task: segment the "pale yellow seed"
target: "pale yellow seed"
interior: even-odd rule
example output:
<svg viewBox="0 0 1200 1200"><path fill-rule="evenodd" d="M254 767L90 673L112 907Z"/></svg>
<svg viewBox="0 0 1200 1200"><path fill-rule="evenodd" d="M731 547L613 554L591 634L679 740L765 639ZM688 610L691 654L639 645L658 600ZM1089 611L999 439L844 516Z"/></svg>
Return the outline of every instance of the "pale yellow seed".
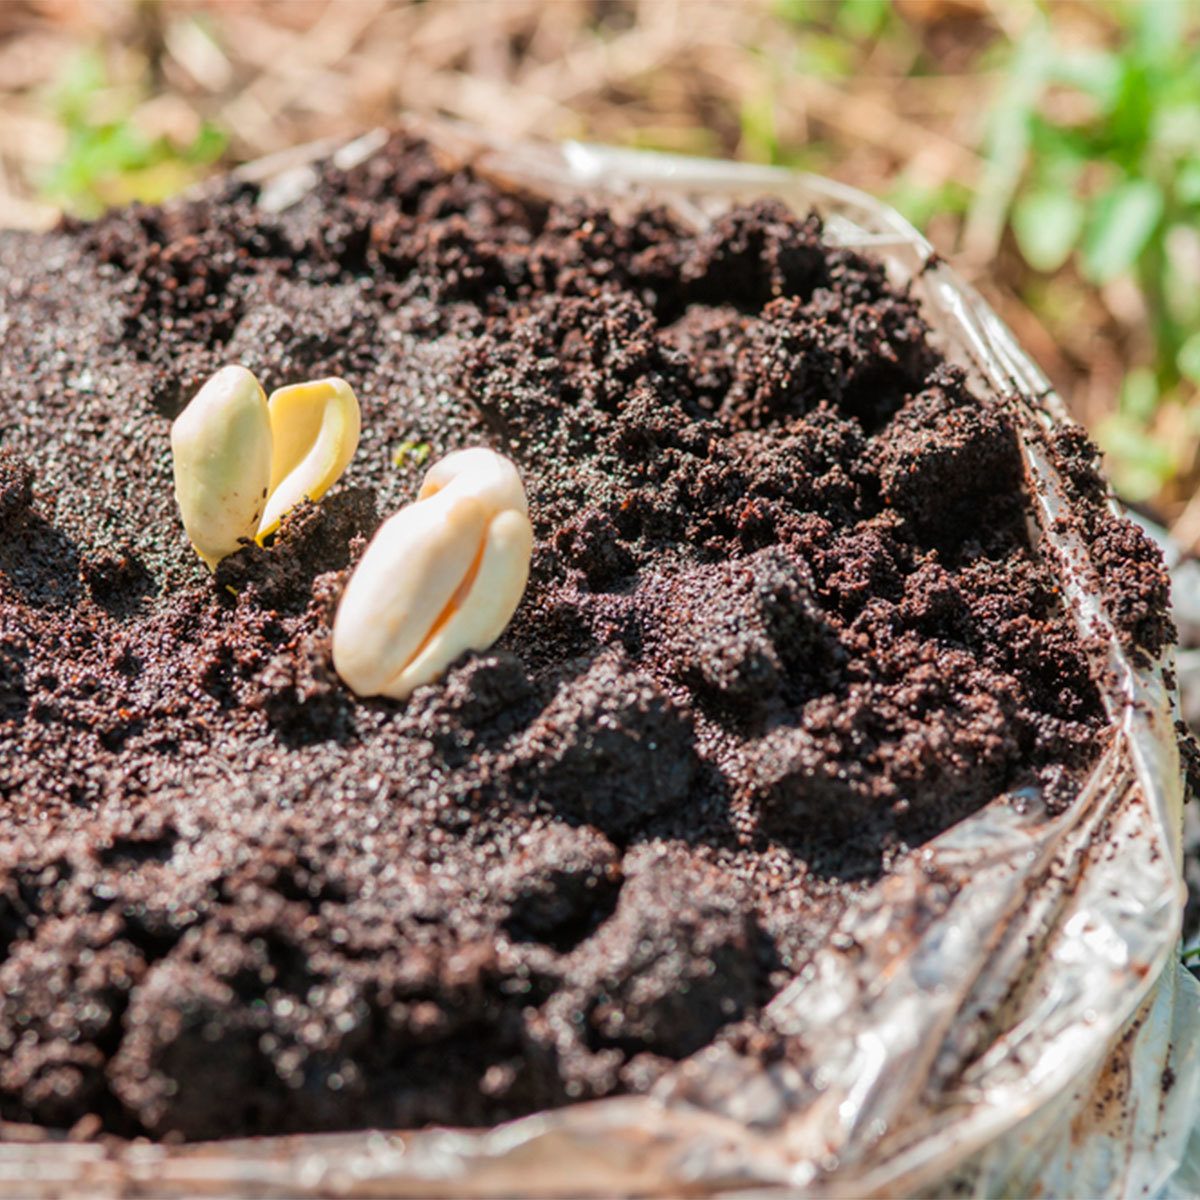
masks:
<svg viewBox="0 0 1200 1200"><path fill-rule="evenodd" d="M527 583L533 542L525 492L515 466L500 454L481 448L457 452L440 461L427 473L417 501L400 510L377 531L347 585L335 619L333 634L333 664L345 682L358 694L404 699L419 685L435 681L465 650L484 650L500 636L518 606Z"/></svg>
<svg viewBox="0 0 1200 1200"><path fill-rule="evenodd" d="M240 540L254 538L267 502L271 479L272 435L266 396L252 373L241 366L225 366L204 385L172 425L171 438L176 497L188 538L212 571L219 561L239 548Z"/></svg>
<svg viewBox="0 0 1200 1200"><path fill-rule="evenodd" d="M339 478L351 460L359 442L361 418L359 404L351 387L342 379L333 377L280 388L272 393L268 406L274 445L271 469L270 494L257 531L259 541L276 530L285 514L304 499L319 500Z"/></svg>

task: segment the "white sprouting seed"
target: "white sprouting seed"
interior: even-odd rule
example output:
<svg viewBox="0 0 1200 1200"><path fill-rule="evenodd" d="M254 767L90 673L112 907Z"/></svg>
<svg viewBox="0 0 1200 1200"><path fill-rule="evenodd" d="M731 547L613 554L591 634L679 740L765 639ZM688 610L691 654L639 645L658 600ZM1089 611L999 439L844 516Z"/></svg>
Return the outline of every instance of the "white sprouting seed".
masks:
<svg viewBox="0 0 1200 1200"><path fill-rule="evenodd" d="M340 676L358 695L404 699L422 684L433 682L466 650L484 650L500 636L519 604L528 579L533 540L525 492L515 465L504 456L483 447L453 453L435 464L426 475L416 501L402 508L379 528L349 580L336 615L333 632L333 661Z"/></svg>
<svg viewBox="0 0 1200 1200"><path fill-rule="evenodd" d="M225 366L204 385L171 426L171 439L176 497L188 538L212 571L221 559L237 550L242 539L254 539L267 502L271 478L272 436L266 396L252 373L241 366Z"/></svg>
<svg viewBox="0 0 1200 1200"><path fill-rule="evenodd" d="M171 437L177 500L189 539L211 570L245 540L262 539L277 529L285 513L304 499L319 500L342 474L358 446L361 414L355 393L343 379L331 378L280 388L268 400L253 374L241 366L225 366L205 384L172 425Z"/></svg>

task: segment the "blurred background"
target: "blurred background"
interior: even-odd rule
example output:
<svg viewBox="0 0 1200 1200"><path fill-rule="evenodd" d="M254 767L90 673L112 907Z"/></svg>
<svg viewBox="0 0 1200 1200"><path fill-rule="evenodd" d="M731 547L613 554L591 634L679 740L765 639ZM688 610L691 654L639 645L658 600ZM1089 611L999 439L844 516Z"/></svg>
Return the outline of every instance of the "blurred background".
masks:
<svg viewBox="0 0 1200 1200"><path fill-rule="evenodd" d="M161 200L213 172L308 140L352 134L407 112L449 114L513 136L570 137L793 166L827 174L890 200L986 293L1105 449L1110 473L1125 498L1171 527L1184 546L1200 547L1200 3L1190 0L1087 0L665 0L236 0L9 0L0 3L0 227L46 227L64 210L86 217L132 199Z"/></svg>

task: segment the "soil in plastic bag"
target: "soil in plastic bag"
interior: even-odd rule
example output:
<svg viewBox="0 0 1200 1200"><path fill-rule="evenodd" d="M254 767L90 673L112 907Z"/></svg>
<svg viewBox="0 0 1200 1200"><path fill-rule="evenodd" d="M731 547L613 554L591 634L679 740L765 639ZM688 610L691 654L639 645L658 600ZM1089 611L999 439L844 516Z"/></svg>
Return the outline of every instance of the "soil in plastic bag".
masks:
<svg viewBox="0 0 1200 1200"><path fill-rule="evenodd" d="M1090 452L987 312L936 266L917 277L934 344L913 301L849 244L911 269L927 249L883 212L787 175L752 179L694 163L695 184L654 160L610 160L609 192L642 171L672 198L671 208L615 220L594 205L548 204L527 189L540 174L594 183L604 156L530 157L521 192L379 147L307 179L279 218L236 189L174 213L132 212L53 245L97 345L119 346L118 388L47 320L15 326L78 418L120 432L102 463L31 451L2 465L23 548L10 642L84 646L78 612L103 630L90 674L17 666L26 715L10 802L42 796L41 824L11 834L12 861L22 869L5 1007L44 1023L1 1079L9 1115L56 1125L98 1110L113 1131L204 1136L370 1124L480 1123L625 1090L653 1098L574 1106L491 1135L416 1134L397 1144L309 1140L267 1150L282 1187L348 1167L357 1178L503 1192L515 1154L552 1195L583 1138L609 1147L585 1191L715 1189L738 1179L830 1191L928 1184L1092 1071L1165 962L1180 907L1173 858L1179 787L1169 702L1155 663L1170 638L1162 567L1108 504ZM351 706L321 655L333 597L362 537L412 489L414 462L484 433L526 465L540 541L530 597L503 643L396 720L380 706ZM269 551L243 551L203 590L175 533L162 431L201 377L229 358L269 377L357 372L391 382L363 392L369 434L341 498L298 514ZM77 495L96 472L124 491L137 533L121 528L100 492L47 522L46 491ZM764 186L797 195L719 216L722 191ZM224 1169L216 1146L169 1155L186 1178ZM194 699L168 712L153 706L170 674L195 679ZM84 954L94 967L63 1006L54 971ZM20 420L62 423L64 413L27 389ZM328 803L305 803L306 776L329 781ZM345 794L365 779L377 793L356 810ZM803 212L823 208L832 250Z"/></svg>

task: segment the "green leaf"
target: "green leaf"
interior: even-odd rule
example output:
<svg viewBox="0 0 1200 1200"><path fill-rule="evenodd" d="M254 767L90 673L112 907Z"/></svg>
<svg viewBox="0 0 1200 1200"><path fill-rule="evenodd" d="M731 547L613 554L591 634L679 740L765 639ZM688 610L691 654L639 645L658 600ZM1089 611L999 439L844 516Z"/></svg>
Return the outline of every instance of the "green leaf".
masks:
<svg viewBox="0 0 1200 1200"><path fill-rule="evenodd" d="M1064 128L1050 123L1041 113L1034 113L1030 125L1030 156L1034 179L1042 190L1060 190L1077 191L1080 180L1097 153L1086 133L1077 128Z"/></svg>
<svg viewBox="0 0 1200 1200"><path fill-rule="evenodd" d="M1174 56L1183 42L1183 15L1188 8L1183 0L1141 0L1133 5L1136 50L1143 59L1156 65Z"/></svg>
<svg viewBox="0 0 1200 1200"><path fill-rule="evenodd" d="M1017 46L1003 87L989 117L985 147L989 168L1005 175L1019 175L1030 140L1031 123L1043 90L1052 60L1048 33L1043 22L1036 20Z"/></svg>
<svg viewBox="0 0 1200 1200"><path fill-rule="evenodd" d="M890 0L842 0L838 7L835 23L838 32L855 41L866 41L876 38L883 33L893 13Z"/></svg>
<svg viewBox="0 0 1200 1200"><path fill-rule="evenodd" d="M1195 220L1186 218L1165 229L1161 236L1162 258L1157 283L1158 311L1155 332L1163 351L1162 358L1174 359L1180 342L1186 340L1189 331L1200 329L1200 236L1194 226Z"/></svg>
<svg viewBox="0 0 1200 1200"><path fill-rule="evenodd" d="M825 78L844 78L851 74L854 66L852 48L844 38L824 34L818 31L810 31L799 46L799 67L802 72Z"/></svg>
<svg viewBox="0 0 1200 1200"><path fill-rule="evenodd" d="M1097 198L1094 203L1083 246L1083 260L1085 275L1094 283L1105 283L1128 271L1136 262L1150 240L1162 216L1164 205L1163 195L1158 186L1150 180L1130 179L1119 183Z"/></svg>
<svg viewBox="0 0 1200 1200"><path fill-rule="evenodd" d="M1195 205L1200 204L1200 159L1193 159L1184 163L1180 168L1174 180L1174 190L1179 201L1186 205Z"/></svg>
<svg viewBox="0 0 1200 1200"><path fill-rule="evenodd" d="M406 440L398 447L393 456L394 466L401 467L413 466L420 469L428 459L432 451L432 447L429 443L412 440Z"/></svg>
<svg viewBox="0 0 1200 1200"><path fill-rule="evenodd" d="M189 164L206 165L219 159L226 149L228 142L228 135L221 129L210 122L205 121L191 145L184 150L183 157Z"/></svg>
<svg viewBox="0 0 1200 1200"><path fill-rule="evenodd" d="M1080 49L1060 51L1053 63L1050 75L1055 82L1074 88L1091 96L1105 108L1110 108L1116 97L1121 75L1120 61L1116 54L1108 50Z"/></svg>
<svg viewBox="0 0 1200 1200"><path fill-rule="evenodd" d="M102 53L94 47L79 52L66 62L50 90L49 99L52 109L69 130L85 126L89 123L91 101L94 95L108 85L108 72Z"/></svg>
<svg viewBox="0 0 1200 1200"><path fill-rule="evenodd" d="M960 215L968 209L971 199L971 193L965 185L953 180L937 185L930 185L902 174L885 194L886 201L895 208L918 229L924 230L933 217L944 214Z"/></svg>
<svg viewBox="0 0 1200 1200"><path fill-rule="evenodd" d="M971 238L973 230L997 231L1008 216L1026 166L1036 115L1052 60L1052 48L1045 21L1040 17L1030 21L1029 27L1014 50L1003 85L991 108L983 149L986 162L976 189L974 204L967 220L967 236Z"/></svg>
<svg viewBox="0 0 1200 1200"><path fill-rule="evenodd" d="M772 95L764 93L744 99L739 114L741 132L741 150L750 161L773 163L778 161L780 148L776 122L776 102Z"/></svg>
<svg viewBox="0 0 1200 1200"><path fill-rule="evenodd" d="M782 20L799 25L808 24L815 16L814 10L819 6L812 0L777 0L774 6L775 14Z"/></svg>
<svg viewBox="0 0 1200 1200"><path fill-rule="evenodd" d="M1115 414L1098 423L1094 431L1098 442L1106 457L1106 467L1118 492L1132 502L1147 501L1154 497L1175 473L1175 464L1171 450L1142 428L1137 421L1121 414Z"/></svg>
<svg viewBox="0 0 1200 1200"><path fill-rule="evenodd" d="M1180 348L1177 357L1177 365L1181 375L1193 382L1200 384L1200 330L1189 336Z"/></svg>
<svg viewBox="0 0 1200 1200"><path fill-rule="evenodd" d="M1200 95L1160 103L1154 114L1151 123L1151 140L1155 155L1186 160L1189 154L1200 142Z"/></svg>
<svg viewBox="0 0 1200 1200"><path fill-rule="evenodd" d="M1150 422L1158 405L1159 399L1159 390L1157 377L1151 368L1143 366L1131 369L1126 375L1122 383L1119 399L1119 410L1121 415L1145 424Z"/></svg>
<svg viewBox="0 0 1200 1200"><path fill-rule="evenodd" d="M1014 234L1023 257L1036 270L1047 272L1056 270L1066 261L1077 241L1083 223L1084 207L1075 196L1065 191L1041 189L1022 194L1015 203L1011 217Z"/></svg>

